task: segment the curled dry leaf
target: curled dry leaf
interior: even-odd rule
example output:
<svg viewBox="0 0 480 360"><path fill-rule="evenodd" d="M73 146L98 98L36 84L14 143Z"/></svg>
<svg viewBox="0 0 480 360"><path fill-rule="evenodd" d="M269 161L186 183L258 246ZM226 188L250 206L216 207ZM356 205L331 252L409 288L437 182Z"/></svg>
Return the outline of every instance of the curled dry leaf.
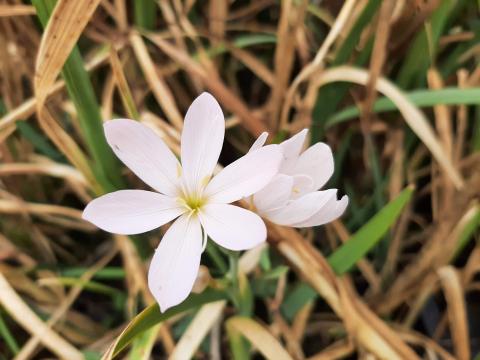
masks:
<svg viewBox="0 0 480 360"><path fill-rule="evenodd" d="M36 96L38 100L38 107L42 106L46 98L49 89L53 84L55 80L85 27L99 4L100 0L79 1L71 0L59 0L56 5L43 35L42 38L36 62L34 86Z"/></svg>

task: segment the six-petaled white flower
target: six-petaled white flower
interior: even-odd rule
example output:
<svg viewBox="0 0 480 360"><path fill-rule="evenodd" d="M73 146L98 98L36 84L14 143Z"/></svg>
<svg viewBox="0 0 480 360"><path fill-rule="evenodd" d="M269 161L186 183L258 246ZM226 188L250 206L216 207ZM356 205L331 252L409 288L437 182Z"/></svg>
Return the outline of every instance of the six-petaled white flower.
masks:
<svg viewBox="0 0 480 360"><path fill-rule="evenodd" d="M308 227L320 225L330 222L342 215L348 204L348 199L346 195L337 201L337 189L330 189L323 191L318 191L329 180L334 170L334 162L331 150L327 144L319 142L302 152L308 130L306 129L280 144L284 157L279 172L267 186L254 194L251 200L257 211L261 216L276 224L297 227ZM268 133L263 133L251 147L250 152L254 152L260 150L267 139Z"/></svg>
<svg viewBox="0 0 480 360"><path fill-rule="evenodd" d="M156 192L139 190L122 190L107 194L90 202L84 211L83 217L104 230L120 234L135 234L149 231L176 219L164 236L154 254L148 274L148 285L162 311L183 301L190 293L198 272L202 250L206 243L207 235L221 246L231 250L243 250L252 248L266 240L266 228L262 219L253 212L230 204L242 198L247 197L265 187L277 173L282 159L282 153L279 145L270 145L251 152L226 167L211 179L222 148L225 130L224 116L218 103L209 93L203 93L192 104L186 114L181 140L181 164L160 138L152 130L138 122L126 119L119 119L106 122L104 128L107 141L119 159Z"/></svg>

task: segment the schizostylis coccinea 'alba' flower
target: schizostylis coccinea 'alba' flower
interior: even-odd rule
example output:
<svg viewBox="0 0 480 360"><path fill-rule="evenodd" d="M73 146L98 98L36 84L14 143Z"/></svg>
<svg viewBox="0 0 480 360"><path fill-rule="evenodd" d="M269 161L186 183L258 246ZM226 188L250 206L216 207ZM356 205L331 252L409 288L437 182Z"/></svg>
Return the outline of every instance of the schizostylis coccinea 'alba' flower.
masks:
<svg viewBox="0 0 480 360"><path fill-rule="evenodd" d="M277 173L282 159L282 153L278 145L270 145L249 153L226 167L212 178L224 141L225 123L222 111L216 100L209 93L204 93L195 99L186 114L181 139L181 164L161 139L149 128L136 121L125 119L110 120L104 124L105 135L109 144L119 159L155 191L133 190L121 190L101 196L88 204L83 213L83 217L100 228L109 232L121 234L135 234L149 231L176 219L164 236L154 254L148 274L149 288L163 311L183 301L191 291L199 269L201 254L206 244L207 235L216 243L229 250L244 250L252 248L266 240L266 228L262 219L254 212L229 204L256 192L268 184Z"/></svg>
<svg viewBox="0 0 480 360"><path fill-rule="evenodd" d="M251 199L258 213L263 217L276 224L297 227L310 227L325 224L334 220L343 214L348 204L348 198L345 194L341 199L337 201L337 189L331 189L319 191L326 183L334 172L334 161L331 149L327 144L319 142L302 152L308 131L306 129L280 144L284 156L278 173L266 187L254 194ZM251 147L250 152L258 151L266 141L268 134L264 132Z"/></svg>

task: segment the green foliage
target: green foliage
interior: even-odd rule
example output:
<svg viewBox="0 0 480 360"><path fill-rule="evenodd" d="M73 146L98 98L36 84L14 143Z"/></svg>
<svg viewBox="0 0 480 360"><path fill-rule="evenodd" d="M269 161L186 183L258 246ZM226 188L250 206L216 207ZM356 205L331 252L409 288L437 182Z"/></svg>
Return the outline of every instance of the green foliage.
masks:
<svg viewBox="0 0 480 360"><path fill-rule="evenodd" d="M133 2L134 8L134 18L135 24L141 28L148 30L152 30L155 28L156 18L156 14L157 6L154 0L137 0Z"/></svg>
<svg viewBox="0 0 480 360"><path fill-rule="evenodd" d="M416 90L406 93L407 98L415 105L419 107L429 107L441 104L446 105L473 105L478 104L480 96L480 88L468 88L464 89L456 88L446 88L439 90ZM359 116L361 110L355 106L351 106L337 112L326 121L325 126L327 128L350 120ZM375 113L380 113L397 110L397 108L389 98L381 97L374 104L372 111Z"/></svg>
<svg viewBox="0 0 480 360"><path fill-rule="evenodd" d="M185 301L178 305L169 309L165 312L161 314L158 304L154 304L149 306L134 318L117 340L115 347L112 352L113 356L117 355L138 335L150 328L172 317L173 316L198 307L204 304L220 300L225 299L225 293L209 289L200 294L191 294Z"/></svg>
<svg viewBox="0 0 480 360"><path fill-rule="evenodd" d="M402 210L409 201L413 193L413 187L407 187L393 200L389 203L359 230L345 243L332 254L328 257L328 262L336 273L340 275L350 270L355 264L359 260L368 253L368 252L385 234L394 223L401 213Z"/></svg>

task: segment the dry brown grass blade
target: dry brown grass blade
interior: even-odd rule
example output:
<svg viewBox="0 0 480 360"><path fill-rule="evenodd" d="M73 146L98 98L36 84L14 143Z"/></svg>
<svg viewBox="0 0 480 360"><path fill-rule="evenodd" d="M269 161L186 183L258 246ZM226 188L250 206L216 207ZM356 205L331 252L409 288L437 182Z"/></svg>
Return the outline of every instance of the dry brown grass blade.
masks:
<svg viewBox="0 0 480 360"><path fill-rule="evenodd" d="M46 204L31 203L20 201L0 199L0 213L9 214L20 214L27 213L44 216L52 216L71 218L80 222L80 227L88 231L96 229L94 226L82 220L82 211L80 210L63 206Z"/></svg>
<svg viewBox="0 0 480 360"><path fill-rule="evenodd" d="M413 105L400 90L395 85L384 78L379 78L376 86L377 90L389 98L397 107L404 117L405 120L410 127L422 141L429 150L445 172L450 178L458 190L464 187L464 182L459 172L450 160L450 157L446 155L445 150L440 143L435 134L428 121L420 110ZM367 84L369 76L367 71L349 66L341 66L323 71L316 80L316 88L328 83L339 81L348 81L364 85Z"/></svg>
<svg viewBox="0 0 480 360"><path fill-rule="evenodd" d="M455 143L453 150L453 159L454 163L460 162L463 156L465 149L465 145L467 142L468 116L468 110L467 106L463 105L459 105L457 109L457 121ZM457 73L458 81L458 87L462 89L468 88L469 84L468 72L464 69L460 69ZM473 80L474 74L469 78Z"/></svg>
<svg viewBox="0 0 480 360"><path fill-rule="evenodd" d="M29 15L35 15L36 13L35 9L33 6L29 5L0 5L0 17L22 16Z"/></svg>
<svg viewBox="0 0 480 360"><path fill-rule="evenodd" d="M117 52L114 48L110 48L110 63L113 75L125 110L128 116L132 119L138 119L138 113L127 80L123 71L122 64L120 60Z"/></svg>
<svg viewBox="0 0 480 360"><path fill-rule="evenodd" d="M338 342L331 345L321 352L307 359L310 360L327 360L342 359L352 354L355 349L354 344L350 341L346 341L342 340Z"/></svg>
<svg viewBox="0 0 480 360"><path fill-rule="evenodd" d="M183 126L183 118L175 102L174 97L164 80L156 70L154 63L149 54L146 46L141 36L137 33L133 32L130 36L130 42L147 81L157 101L168 118L177 129L181 129Z"/></svg>
<svg viewBox="0 0 480 360"><path fill-rule="evenodd" d="M37 99L34 97L25 100L23 103L0 118L0 133L13 126L15 130L14 123L19 120L25 120L29 117L35 112L37 104ZM104 52L100 52L99 54L88 61L85 67L87 71L91 71L95 69L105 62L109 57L109 53ZM48 96L55 94L59 91L64 88L65 84L63 80L59 80L50 87L48 91ZM124 47L123 43L117 47L117 51Z"/></svg>
<svg viewBox="0 0 480 360"><path fill-rule="evenodd" d="M230 53L240 61L254 73L257 77L263 81L268 85L273 88L275 81L274 75L268 67L253 54L243 49L233 46L226 44L227 48L229 49Z"/></svg>
<svg viewBox="0 0 480 360"><path fill-rule="evenodd" d="M435 231L430 236L429 242L424 245L421 252L397 277L388 292L390 296L382 298L377 307L377 311L382 314L388 313L400 304L409 298L418 296L417 286L429 286L422 283L427 284L435 280L434 271L439 268L449 263L456 252L455 251L459 237L467 225L477 215L480 210L480 205L475 202L466 205L467 210L455 217L450 217L448 221L444 221L435 227ZM463 209L465 205L454 204L454 211L458 208Z"/></svg>
<svg viewBox="0 0 480 360"><path fill-rule="evenodd" d="M336 18L334 23L312 62L305 66L302 70L296 77L288 89L281 111L280 126L281 129L286 128L288 120L288 114L293 102L294 96L297 91L299 85L319 69L323 67L323 62L328 51L340 34L352 12L357 1L355 0L347 0L344 4L339 14Z"/></svg>
<svg viewBox="0 0 480 360"><path fill-rule="evenodd" d="M213 328L225 309L226 303L225 301L220 301L215 303L204 305L195 316L195 317L190 324L175 347L173 354L171 356L176 359L185 359L192 358L203 340L209 331ZM265 242L264 244L256 247L245 252L239 259L239 269L243 274L247 274L253 271L259 262L262 251L268 246Z"/></svg>
<svg viewBox="0 0 480 360"><path fill-rule="evenodd" d="M5 264L0 264L0 273L4 276L14 289L20 293L27 295L29 298L33 299L37 302L45 304L52 304L57 301L57 297L52 292L47 289L40 287L25 274L25 271L17 269Z"/></svg>
<svg viewBox="0 0 480 360"><path fill-rule="evenodd" d="M456 357L460 360L466 360L470 359L470 349L468 325L464 293L460 279L456 270L451 266L446 266L437 271L445 296L447 304L447 311L450 327L450 332L452 336Z"/></svg>
<svg viewBox="0 0 480 360"><path fill-rule="evenodd" d="M25 303L21 298L13 289L7 281L2 273L0 273L0 301L3 307L17 323L23 327L29 332L37 336L43 344L61 359L72 360L80 360L84 359L83 354L73 346L46 325Z"/></svg>
<svg viewBox="0 0 480 360"><path fill-rule="evenodd" d="M70 308L79 295L80 295L84 285L83 284L90 280L95 274L98 271L107 265L117 253L117 249L112 249L95 264L86 271L79 279L79 283L71 289L66 297L52 315L46 322L45 325L51 328L63 318L65 314ZM37 333L30 338L15 358L15 360L25 360L30 359L32 354L35 350L41 340Z"/></svg>
<svg viewBox="0 0 480 360"><path fill-rule="evenodd" d="M82 32L99 4L100 0L79 1L59 0L56 4L42 37L36 63L34 83L35 94L39 102L37 106L41 107L46 99L49 89L54 83L64 64L75 45Z"/></svg>
<svg viewBox="0 0 480 360"><path fill-rule="evenodd" d="M449 108L445 105L439 104L434 106L435 120L436 128L439 135L439 138L443 144L445 151L446 155L450 159L452 158L453 140L452 127L452 123ZM444 88L443 80L437 70L431 67L428 72L427 77L429 84L432 89L437 90Z"/></svg>
<svg viewBox="0 0 480 360"><path fill-rule="evenodd" d="M216 45L221 41L223 41L225 36L225 31L226 21L228 16L229 6L229 1L224 1L210 0L208 9L209 13L209 30L212 35L212 43Z"/></svg>
<svg viewBox="0 0 480 360"><path fill-rule="evenodd" d="M89 182L90 185L101 193L94 175L86 157L76 142L57 122L47 107L39 108L38 115L40 126L45 133L50 139L72 164L76 168L82 173Z"/></svg>
<svg viewBox="0 0 480 360"><path fill-rule="evenodd" d="M257 322L249 318L237 316L231 318L226 321L226 328L240 334L247 338L252 345L267 359L276 360L293 360L291 356L268 330Z"/></svg>
<svg viewBox="0 0 480 360"><path fill-rule="evenodd" d="M348 323L347 330L350 330L350 334L361 346L380 358L400 359L404 358L411 359L419 359L416 355L385 323L366 307L344 283L334 275L326 260L311 244L307 242L293 229L270 225L269 232L272 241L280 252L299 274L303 278L322 296L338 316Z"/></svg>
<svg viewBox="0 0 480 360"><path fill-rule="evenodd" d="M168 359L175 360L179 360L192 358L196 350L200 345L202 341L221 316L227 302L223 300L213 303L204 305L197 313L187 329L183 334L180 340L176 345L174 350Z"/></svg>
<svg viewBox="0 0 480 360"><path fill-rule="evenodd" d="M15 128L15 121L22 119L28 118L30 116L35 112L36 100L35 98L30 98L22 104L13 110L9 112L0 119L0 133L11 127ZM62 81L62 87L64 84Z"/></svg>
<svg viewBox="0 0 480 360"><path fill-rule="evenodd" d="M417 345L424 347L427 351L429 350L439 355L441 359L446 360L453 360L457 359L453 356L434 341L430 338L423 335L415 331L402 329L396 329L402 338L406 341L412 344ZM435 358L434 356L430 358Z"/></svg>
<svg viewBox="0 0 480 360"><path fill-rule="evenodd" d="M281 12L278 24L277 35L277 44L274 56L274 84L272 88L271 96L269 105L271 109L270 116L270 127L275 130L278 126L278 117L280 112L295 58L296 38L296 33L298 29L303 23L308 1L300 1L286 0L281 2Z"/></svg>
<svg viewBox="0 0 480 360"><path fill-rule="evenodd" d="M198 77L213 94L225 108L238 115L246 129L255 136L259 136L262 132L267 131L267 128L260 118L249 110L246 104L223 83L218 77L210 75L199 63L194 61L187 53L176 48L168 42L159 36L151 34L147 37L177 63L184 67L186 71L194 77Z"/></svg>
<svg viewBox="0 0 480 360"><path fill-rule="evenodd" d="M87 184L86 180L82 174L74 168L69 166L52 162L47 163L10 163L0 164L0 176L18 174L42 174L65 179L86 186Z"/></svg>
<svg viewBox="0 0 480 360"><path fill-rule="evenodd" d="M0 177L12 175L45 175L63 179L68 183L71 188L85 203L91 200L91 196L89 193L89 185L84 176L76 169L70 166L57 163L54 162L49 159L40 157L37 157L32 160L36 162L28 163L10 163L0 164Z"/></svg>
<svg viewBox="0 0 480 360"><path fill-rule="evenodd" d="M305 356L303 352L301 344L298 339L293 332L293 330L282 316L278 310L279 307L282 302L280 298L280 302L275 300L270 303L271 312L272 312L273 323L269 328L277 328L281 335L284 340L286 346L286 350L292 355L294 359L299 360L304 360ZM284 290L276 290L280 292L283 297ZM277 289L281 289L282 287L278 285Z"/></svg>
<svg viewBox="0 0 480 360"><path fill-rule="evenodd" d="M381 75L387 52L387 45L390 31L391 17L393 14L393 9L395 5L395 1L391 0L382 1L378 17L378 22L375 34L375 40L372 52L375 55L371 57L370 64L370 76L366 88L366 96L363 110L362 119L365 126L363 131L368 134L370 130L369 122L370 124L370 115L373 104L376 98L376 94L375 85L378 78Z"/></svg>

